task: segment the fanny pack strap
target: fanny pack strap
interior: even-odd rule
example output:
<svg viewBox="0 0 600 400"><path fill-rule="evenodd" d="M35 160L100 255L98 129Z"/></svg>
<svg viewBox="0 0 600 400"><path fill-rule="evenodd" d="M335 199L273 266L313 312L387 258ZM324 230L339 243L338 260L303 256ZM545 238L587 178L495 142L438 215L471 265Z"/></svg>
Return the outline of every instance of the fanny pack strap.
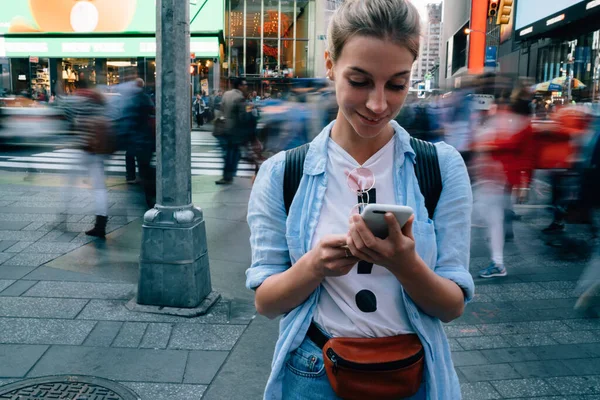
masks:
<svg viewBox="0 0 600 400"><path fill-rule="evenodd" d="M320 348L323 349L323 348L329 339L315 324L311 322L310 326L307 333L308 338Z"/></svg>

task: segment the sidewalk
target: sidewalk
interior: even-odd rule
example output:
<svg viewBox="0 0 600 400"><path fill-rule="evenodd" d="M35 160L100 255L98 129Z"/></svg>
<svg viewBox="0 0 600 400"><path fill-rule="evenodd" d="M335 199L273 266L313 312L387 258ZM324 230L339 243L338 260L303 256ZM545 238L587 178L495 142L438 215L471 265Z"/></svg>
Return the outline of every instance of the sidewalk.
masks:
<svg viewBox="0 0 600 400"><path fill-rule="evenodd" d="M251 181L238 178L232 187L217 187L210 177L193 177L193 202L205 211L212 284L223 298L208 315L192 319L131 312L123 305L135 295L144 197L119 177L108 177L110 206L109 233L107 241L91 240L81 233L92 224L92 198L85 189L76 191L76 203L65 227L54 224L55 215L62 208L60 179L49 175L36 175L24 182L24 175L3 173L0 179L0 385L24 379L48 375L90 375L118 381L133 389L143 400L236 399L260 399L268 375L279 324L254 314L253 293L244 288L245 270L250 263L249 232L245 219ZM538 232L548 220L544 212L534 208L518 209L524 220L515 223L515 241L506 245L507 278L476 281L476 299L468 306L463 317L446 326L465 399L600 399L600 319L584 319L573 311L575 283L585 263L577 254L546 246ZM471 269L473 275L488 262L482 230L474 228ZM583 232L572 235L577 240L586 240Z"/></svg>

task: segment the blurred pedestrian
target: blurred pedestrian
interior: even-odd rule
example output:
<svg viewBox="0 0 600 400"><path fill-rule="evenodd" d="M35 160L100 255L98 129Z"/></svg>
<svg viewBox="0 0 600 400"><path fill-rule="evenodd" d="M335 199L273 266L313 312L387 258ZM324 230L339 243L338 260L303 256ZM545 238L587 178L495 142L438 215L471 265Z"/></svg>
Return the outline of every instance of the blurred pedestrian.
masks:
<svg viewBox="0 0 600 400"><path fill-rule="evenodd" d="M522 100L525 91L517 86L510 97L510 92L503 91L496 110L492 109L493 115L480 127L476 129L474 170L475 178L474 193L476 213L485 221L488 229L491 258L490 264L479 272L479 277L486 278L507 276L507 272L504 262L504 246L506 238L512 238L512 219L508 224L506 215L511 215L507 210L512 210L511 192L514 187L528 186L536 159L536 149L527 100Z"/></svg>
<svg viewBox="0 0 600 400"><path fill-rule="evenodd" d="M196 122L197 127L203 126L204 124L204 115L206 107L206 104L200 93L197 93L195 100L194 98L193 107L193 112Z"/></svg>
<svg viewBox="0 0 600 400"><path fill-rule="evenodd" d="M240 146L248 140L248 123L245 98L245 92L247 89L247 84L245 80L237 78L233 80L233 88L225 93L222 100L222 106L223 116L225 120L224 133L220 138L224 153L224 162L223 177L215 182L217 185L231 184L236 174L241 154L240 150Z"/></svg>
<svg viewBox="0 0 600 400"><path fill-rule="evenodd" d="M105 180L104 162L106 155L114 151L114 138L111 124L107 117L106 100L100 92L90 87L87 77L80 75L78 86L73 95L62 99L62 107L70 124L72 137L72 147L82 151L81 160L83 167L88 170L93 190L96 217L94 227L84 233L90 236L104 238L106 233L106 226L108 218L108 195ZM74 183L75 173L70 173L67 186L72 187ZM71 190L65 190L67 204L72 194Z"/></svg>
<svg viewBox="0 0 600 400"><path fill-rule="evenodd" d="M415 172L415 159L426 154L412 147L410 134L393 120L402 107L410 88L410 72L420 50L420 15L413 3L405 0L345 0L330 19L326 57L327 74L335 86L339 110L336 120L327 126L308 146L277 155L264 162L253 187L248 206L248 221L251 233L252 265L246 272L246 286L254 291L257 312L270 318L282 317L270 376L265 390L264 399L365 399L460 400L461 390L442 323L459 317L474 291L473 279L468 270L470 241L471 191L467 170L459 153L446 143L429 144L417 142L437 153L443 186L435 212L428 211ZM411 206L414 215L403 225L389 212L384 217L390 234L384 239L376 238L358 213L365 203ZM383 362L404 367L381 371ZM420 172L426 175L435 173L431 158L431 168ZM294 180L300 180L295 192Z"/></svg>
<svg viewBox="0 0 600 400"><path fill-rule="evenodd" d="M127 152L132 154L137 160L139 171L140 180L145 193L145 197L148 208L152 208L154 206L156 194L156 171L151 162L156 145L156 138L155 125L153 121L155 117L155 110L153 102L144 90L145 83L140 77L134 80L135 86L130 98L124 105L122 126L127 142Z"/></svg>

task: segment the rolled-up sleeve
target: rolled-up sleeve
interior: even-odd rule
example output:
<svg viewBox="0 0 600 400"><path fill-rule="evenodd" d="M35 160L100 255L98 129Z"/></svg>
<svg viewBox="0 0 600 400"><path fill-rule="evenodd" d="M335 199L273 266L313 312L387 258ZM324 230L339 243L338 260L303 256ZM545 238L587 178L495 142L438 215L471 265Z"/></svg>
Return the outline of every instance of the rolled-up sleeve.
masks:
<svg viewBox="0 0 600 400"><path fill-rule="evenodd" d="M474 282L469 270L472 202L472 193L469 176L464 162L459 153L453 147L441 142L437 147L440 163L443 188L434 216L438 254L435 271L438 275L453 281L463 290L466 302L470 301L474 294Z"/></svg>
<svg viewBox="0 0 600 400"><path fill-rule="evenodd" d="M260 169L252 189L249 202L247 219L251 233L250 240L252 255L252 264L246 271L246 284L247 288L254 290L259 286L270 276L285 271L290 265L290 260L286 237L286 221L287 215L284 207L283 192L283 178L285 163L285 153L280 153L265 162Z"/></svg>

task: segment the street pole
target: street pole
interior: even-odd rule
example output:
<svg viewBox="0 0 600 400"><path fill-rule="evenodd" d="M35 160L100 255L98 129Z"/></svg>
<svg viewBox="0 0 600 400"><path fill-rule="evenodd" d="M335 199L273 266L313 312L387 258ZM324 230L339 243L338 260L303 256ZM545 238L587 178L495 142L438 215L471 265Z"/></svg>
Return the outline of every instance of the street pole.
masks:
<svg viewBox="0 0 600 400"><path fill-rule="evenodd" d="M193 206L191 199L191 138L190 123L191 103L189 84L190 33L189 24L189 2L180 0L157 0L157 21L156 25L157 57L156 105L157 111L157 200L156 206L145 213L142 234L137 301L137 305L154 306L158 308L189 309L178 312L190 316L203 314L220 296L212 291L208 257L206 233L202 210Z"/></svg>

